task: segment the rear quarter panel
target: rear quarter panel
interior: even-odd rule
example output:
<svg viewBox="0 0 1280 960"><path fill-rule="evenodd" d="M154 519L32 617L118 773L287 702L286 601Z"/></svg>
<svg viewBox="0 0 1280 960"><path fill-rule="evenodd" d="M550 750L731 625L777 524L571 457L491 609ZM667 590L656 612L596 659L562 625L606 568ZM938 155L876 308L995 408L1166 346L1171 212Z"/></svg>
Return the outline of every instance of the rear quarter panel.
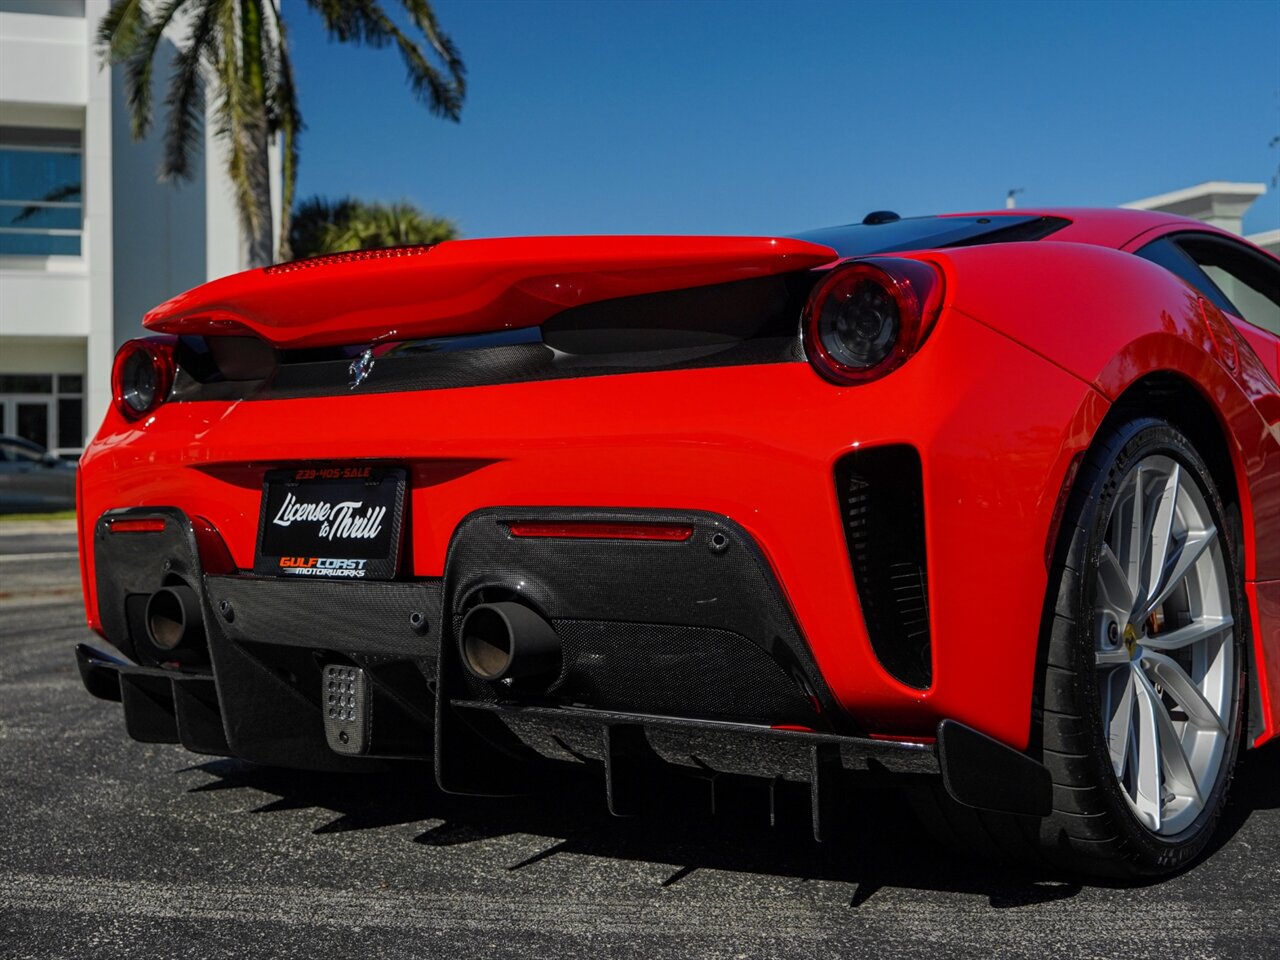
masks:
<svg viewBox="0 0 1280 960"><path fill-rule="evenodd" d="M1246 582L1255 601L1255 642L1267 716L1265 739L1280 731L1280 646L1272 597L1280 570L1280 390L1270 369L1237 331L1231 347L1219 352L1208 323L1220 334L1232 326L1187 285L1160 267L1127 253L1089 245L1046 241L952 250L938 256L948 274L950 306L1009 337L1092 385L1112 402L1143 377L1156 372L1178 374L1213 406L1232 457L1244 525Z"/></svg>

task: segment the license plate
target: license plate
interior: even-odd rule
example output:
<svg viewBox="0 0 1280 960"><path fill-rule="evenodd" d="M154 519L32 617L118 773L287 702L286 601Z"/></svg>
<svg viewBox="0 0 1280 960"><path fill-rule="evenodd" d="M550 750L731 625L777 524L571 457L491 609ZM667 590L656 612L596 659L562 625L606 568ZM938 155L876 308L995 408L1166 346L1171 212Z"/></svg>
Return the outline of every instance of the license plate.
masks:
<svg viewBox="0 0 1280 960"><path fill-rule="evenodd" d="M398 468L350 465L335 465L269 471L265 477L254 571L258 575L351 580L380 580L393 578L397 572L401 541L406 481L406 471Z"/></svg>

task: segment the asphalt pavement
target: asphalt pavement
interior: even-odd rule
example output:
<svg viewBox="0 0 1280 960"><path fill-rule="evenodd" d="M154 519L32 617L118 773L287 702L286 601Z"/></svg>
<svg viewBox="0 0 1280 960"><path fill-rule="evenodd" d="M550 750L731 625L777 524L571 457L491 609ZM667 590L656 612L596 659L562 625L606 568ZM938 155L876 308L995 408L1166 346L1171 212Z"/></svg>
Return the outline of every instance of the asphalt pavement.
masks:
<svg viewBox="0 0 1280 960"><path fill-rule="evenodd" d="M1280 958L1280 749L1274 746L1247 755L1240 767L1218 847L1207 860L1171 880L1143 886L1104 886L1016 873L950 857L930 841L893 795L869 794L850 810L850 836L832 844L814 844L802 815L771 829L763 793L743 788L718 818L701 808L627 820L606 813L602 790L573 785L549 798L483 801L441 795L426 769L379 777L333 777L265 769L128 740L118 706L91 699L81 688L70 652L77 641L90 640L81 605L72 525L0 523L0 811L0 958L422 957L475 958L590 957L658 958L897 957Z"/></svg>

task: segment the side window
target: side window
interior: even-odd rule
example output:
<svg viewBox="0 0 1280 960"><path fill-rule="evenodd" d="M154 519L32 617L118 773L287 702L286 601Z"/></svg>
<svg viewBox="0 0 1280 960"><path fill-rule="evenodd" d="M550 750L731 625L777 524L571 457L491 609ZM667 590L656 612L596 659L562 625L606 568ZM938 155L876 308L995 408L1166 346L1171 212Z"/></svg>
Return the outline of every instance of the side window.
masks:
<svg viewBox="0 0 1280 960"><path fill-rule="evenodd" d="M1159 265L1173 273L1191 286L1220 309L1233 314L1238 313L1237 309L1209 275L1168 237L1162 237L1136 251L1136 255Z"/></svg>
<svg viewBox="0 0 1280 960"><path fill-rule="evenodd" d="M1200 234L1182 234L1169 239L1207 276L1229 301L1229 311L1254 325L1280 337L1280 267L1264 255L1222 237Z"/></svg>

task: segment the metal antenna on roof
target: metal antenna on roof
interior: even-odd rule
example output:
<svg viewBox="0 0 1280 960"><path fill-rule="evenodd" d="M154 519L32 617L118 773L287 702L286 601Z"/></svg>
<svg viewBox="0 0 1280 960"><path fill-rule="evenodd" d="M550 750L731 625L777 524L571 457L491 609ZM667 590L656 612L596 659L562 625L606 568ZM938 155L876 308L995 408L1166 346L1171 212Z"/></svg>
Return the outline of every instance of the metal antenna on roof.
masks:
<svg viewBox="0 0 1280 960"><path fill-rule="evenodd" d="M1007 191L1005 205L1006 209L1016 209L1016 196L1021 193L1025 192L1025 188L1012 188Z"/></svg>

